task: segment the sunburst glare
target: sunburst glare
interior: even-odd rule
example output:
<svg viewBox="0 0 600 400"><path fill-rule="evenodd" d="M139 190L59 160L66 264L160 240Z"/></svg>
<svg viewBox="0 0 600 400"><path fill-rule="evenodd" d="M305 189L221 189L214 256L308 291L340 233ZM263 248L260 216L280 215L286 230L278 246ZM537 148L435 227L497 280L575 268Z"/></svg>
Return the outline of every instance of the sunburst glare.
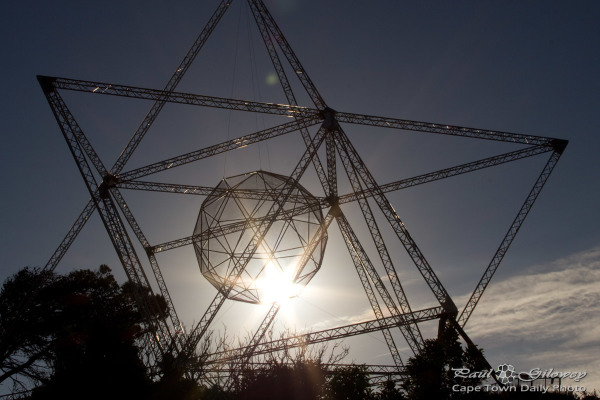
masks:
<svg viewBox="0 0 600 400"><path fill-rule="evenodd" d="M264 295L262 302L266 304L276 302L282 305L288 303L291 298L297 296L302 289L302 286L294 283L292 274L294 273L294 269L283 270L277 267L272 260L267 263L263 272L257 280L256 282L256 286Z"/></svg>

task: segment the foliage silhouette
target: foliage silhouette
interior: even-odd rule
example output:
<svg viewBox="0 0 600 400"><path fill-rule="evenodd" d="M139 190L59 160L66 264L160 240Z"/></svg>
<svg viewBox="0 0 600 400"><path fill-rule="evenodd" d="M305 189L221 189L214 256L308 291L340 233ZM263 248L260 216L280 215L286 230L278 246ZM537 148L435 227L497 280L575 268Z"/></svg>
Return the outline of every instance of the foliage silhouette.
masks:
<svg viewBox="0 0 600 400"><path fill-rule="evenodd" d="M370 387L368 377L365 366L359 365L352 365L352 366L336 369L329 381L327 386L325 399L330 400L352 400L356 399L365 400L374 398Z"/></svg>
<svg viewBox="0 0 600 400"><path fill-rule="evenodd" d="M397 387L396 383L390 380L389 380L384 383L382 388L380 392L377 397L377 399L382 400L404 400L406 399L404 395L401 390Z"/></svg>
<svg viewBox="0 0 600 400"><path fill-rule="evenodd" d="M158 365L162 378L152 381L141 359L140 347L145 343L146 326L144 317L133 297L134 288L130 282L119 286L107 265L103 265L96 271L84 270L74 271L64 276L28 268L23 269L5 281L0 291L0 382L12 382L15 393L34 385L34 390L23 394L22 399L66 399L225 400L313 400L496 399L575 399L574 394L521 392L499 393L457 393L452 391L453 384L476 385L482 383L480 378L456 380L452 368L466 367L474 371L483 369L479 348L461 346L455 329L448 325L443 325L443 333L438 339L426 340L423 352L407 361L407 376L402 385L403 393L391 380L376 390L370 387L366 366L354 365L330 369L347 355L348 349L339 350L339 342L329 351L326 345L309 350L305 347L279 354L268 355L260 369L244 368L232 390L226 390L218 386L206 387L198 384L198 374L190 374L189 364L165 358ZM160 296L154 296L152 303L157 305L152 310L157 318L166 316L166 304ZM196 353L181 356L188 360L198 360L197 371L202 371L202 358ZM198 352L208 352L212 340L209 336ZM586 393L578 397L587 400L599 400L599 395ZM222 350L226 347L223 339L215 344ZM31 289L37 286L36 297L30 298Z"/></svg>
<svg viewBox="0 0 600 400"><path fill-rule="evenodd" d="M465 350L460 344L457 331L449 323L443 323L442 328L442 333L438 338L425 340L424 346L421 352L408 360L406 367L407 376L401 385L409 400L448 399L459 398L463 394L452 391L452 386L457 384L462 385L477 385L483 380L479 378L472 378L466 379L456 378L452 368L468 368L473 371L478 371L486 368L481 363L481 350L474 347L469 347Z"/></svg>
<svg viewBox="0 0 600 400"><path fill-rule="evenodd" d="M0 293L0 337L2 380L12 380L13 389L25 388L32 383L35 387L30 399L47 398L139 398L145 396L144 390L150 385L146 370L140 359L138 347L136 341L144 336L144 318L132 297L132 284L119 285L114 278L109 267L102 265L97 271L77 270L63 276L48 272L42 272L27 268L20 271L5 282ZM33 287L37 287L36 296L30 301L27 297ZM165 310L157 309L157 315L163 314ZM157 297L158 304L166 304Z"/></svg>
<svg viewBox="0 0 600 400"><path fill-rule="evenodd" d="M292 366L277 364L273 364L259 371L248 370L243 372L241 383L236 397L241 400L276 400L280 399L299 400L315 400L320 399L324 389L325 381L325 375L323 370L318 364L311 362L299 363Z"/></svg>

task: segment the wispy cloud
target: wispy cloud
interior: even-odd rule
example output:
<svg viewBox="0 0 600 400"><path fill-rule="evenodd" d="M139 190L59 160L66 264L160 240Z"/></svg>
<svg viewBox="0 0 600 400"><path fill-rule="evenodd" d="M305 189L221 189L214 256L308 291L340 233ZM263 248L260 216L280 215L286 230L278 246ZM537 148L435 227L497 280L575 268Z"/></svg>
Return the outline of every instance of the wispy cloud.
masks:
<svg viewBox="0 0 600 400"><path fill-rule="evenodd" d="M535 368L569 371L587 371L588 375L581 383L589 389L600 388L600 290L600 246L544 265L537 265L525 269L519 274L502 281L492 281L465 328L471 338L484 349L490 363L494 366L503 363L513 364L516 369L524 371ZM357 322L372 318L372 310L366 309L357 314L319 323L321 329L337 324ZM466 302L468 295L455 299L458 306Z"/></svg>
<svg viewBox="0 0 600 400"><path fill-rule="evenodd" d="M363 322L369 320L374 319L372 308L368 308L357 314L343 316L322 321L310 327L311 332L312 331L324 329L327 329L338 326L347 325Z"/></svg>
<svg viewBox="0 0 600 400"><path fill-rule="evenodd" d="M600 297L600 246L544 265L537 265L525 269L519 274L501 281L492 281L466 327L466 331L475 342L483 348L490 363L494 366L504 363L513 364L517 370L527 371L532 368L553 369L557 371L587 371L587 377L579 383L591 390L600 388ZM359 313L321 322L310 329L321 329L373 319L372 309L368 308ZM468 295L455 299L459 307L467 301Z"/></svg>
<svg viewBox="0 0 600 400"><path fill-rule="evenodd" d="M491 363L510 363L522 370L538 367L559 370L587 370L588 376L583 383L589 388L600 388L600 291L600 247L591 249L545 265L534 266L513 277L492 283L465 328L472 338L485 349Z"/></svg>

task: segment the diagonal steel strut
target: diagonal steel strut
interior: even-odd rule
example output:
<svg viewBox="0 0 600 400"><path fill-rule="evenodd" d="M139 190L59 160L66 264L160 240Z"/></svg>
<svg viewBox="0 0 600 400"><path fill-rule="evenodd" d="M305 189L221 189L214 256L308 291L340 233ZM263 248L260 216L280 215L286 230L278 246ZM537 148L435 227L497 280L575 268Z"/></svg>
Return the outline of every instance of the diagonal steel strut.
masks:
<svg viewBox="0 0 600 400"><path fill-rule="evenodd" d="M165 88L164 92L169 92L173 91L184 75L211 33L221 18L231 2L230 0L222 0L217 9L180 64L171 77ZM124 149L111 170L112 174L118 174L129 159L147 131L164 105L164 99L159 99L154 104ZM90 199L82 212L78 217L67 233L65 237L44 267L44 270L53 271L56 267L93 212L94 211L93 200ZM104 170L103 178L107 172Z"/></svg>
<svg viewBox="0 0 600 400"><path fill-rule="evenodd" d="M425 309L413 311L410 315L404 315L404 319L394 316L385 317L382 319L375 319L359 323L336 327L307 333L284 338L258 344L253 352L254 355L259 355L326 342L377 331L383 328L388 329L394 328L408 321L415 321L418 323L438 319L446 315L442 307L438 306ZM245 350L245 346L241 348L213 353L206 361L207 365L226 362L236 359Z"/></svg>
<svg viewBox="0 0 600 400"><path fill-rule="evenodd" d="M159 310L156 300L152 295L152 290L147 277L144 272L123 224L118 214L116 207L109 196L103 196L97 191L98 185L86 159L86 154L76 137L77 126L73 124L74 119L55 88L50 83L40 80L43 89L47 99L74 159L103 222L119 258L130 281L134 283L134 294L138 303L144 311L151 329L157 336L159 346L153 346L154 356L159 360L163 350L159 348L161 337L166 339L170 336L168 330L151 310ZM149 297L145 292L151 293Z"/></svg>
<svg viewBox="0 0 600 400"><path fill-rule="evenodd" d="M375 200L417 268L439 302L448 312L455 313L457 309L446 290L414 241L393 207L379 187L345 134L340 128L336 138L339 142L341 153L347 154L349 159L352 163L369 190L373 191Z"/></svg>
<svg viewBox="0 0 600 400"><path fill-rule="evenodd" d="M567 141L558 141L555 150L551 155L527 197L493 257L458 318L458 322L462 328L464 327L500 264L528 214L563 152L567 144Z"/></svg>
<svg viewBox="0 0 600 400"><path fill-rule="evenodd" d="M383 321L384 316L374 292L369 277L370 277L380 294L384 299L388 299L389 295L379 276L376 272L371 262L347 220L343 214L336 218L347 248L359 277L377 320ZM397 348L389 329L383 327L383 322L381 322L382 330L383 335L395 365L399 367L403 366L403 362ZM388 310L394 316L399 316L395 304L386 303ZM404 334L406 330L400 327Z"/></svg>
<svg viewBox="0 0 600 400"><path fill-rule="evenodd" d="M366 198L362 197L357 198L362 213L378 253L391 284L401 309L403 313L411 313L411 308L386 246L382 235L376 222L375 218ZM346 152L344 146L339 143L338 152L354 191L359 193L363 189L356 166L350 160L350 158ZM423 345L423 339L417 324L405 326L400 328L414 354L418 354ZM388 303L388 308L392 306L396 313L399 313L395 305L391 299L387 299Z"/></svg>

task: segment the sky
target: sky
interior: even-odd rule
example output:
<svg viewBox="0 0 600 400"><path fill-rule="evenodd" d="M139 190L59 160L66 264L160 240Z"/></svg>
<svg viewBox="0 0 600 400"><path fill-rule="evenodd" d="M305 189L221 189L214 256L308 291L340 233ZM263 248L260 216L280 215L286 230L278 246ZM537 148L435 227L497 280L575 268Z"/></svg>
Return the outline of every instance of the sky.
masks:
<svg viewBox="0 0 600 400"><path fill-rule="evenodd" d="M600 25L600 5L591 1L473 2L359 2L286 0L265 2L328 106L336 110L568 139L567 148L465 329L475 343L481 346L493 366L506 362L523 371L533 368L588 371L585 387L600 389L598 284L600 277L599 181L597 111L600 107ZM101 2L58 1L50 3L13 2L0 5L4 80L1 112L3 139L0 154L5 183L0 200L2 230L0 280L26 266L44 266L89 197L36 78L36 74L116 83L162 89L218 3L183 1L173 5L163 1ZM472 291L546 161L544 155L511 164L389 194L390 201L460 309ZM244 2L235 1L180 84L179 91L278 103L287 102L273 78L273 71ZM509 144L346 125L342 126L376 180L381 184L517 149ZM322 268L302 293L281 311L277 325L298 331L325 328L373 318L336 226L330 232ZM223 111L167 105L125 170L250 133L288 120ZM221 178L259 169L289 175L303 152L300 138L288 135L152 177L156 180L216 187ZM145 101L63 92L67 103L105 164L112 165L151 105ZM125 199L152 244L187 236L192 233L203 197L124 191ZM201 275L191 246L159 255L158 259L179 315L187 326L200 318L216 291ZM120 281L125 277L98 215L93 216L59 266L57 273L109 264ZM413 309L435 306L435 300L387 227L378 219ZM228 301L213 326L231 336L245 336L257 326L267 309ZM372 334L349 339L350 361L381 364L391 362L381 335ZM361 240L368 244L368 232L356 204L342 207ZM314 194L323 194L311 170L299 182ZM400 339L399 350L405 360L412 354ZM339 192L347 193L350 185L342 175ZM298 91L298 104L310 106L307 97ZM423 332L433 336L434 325L423 325Z"/></svg>

